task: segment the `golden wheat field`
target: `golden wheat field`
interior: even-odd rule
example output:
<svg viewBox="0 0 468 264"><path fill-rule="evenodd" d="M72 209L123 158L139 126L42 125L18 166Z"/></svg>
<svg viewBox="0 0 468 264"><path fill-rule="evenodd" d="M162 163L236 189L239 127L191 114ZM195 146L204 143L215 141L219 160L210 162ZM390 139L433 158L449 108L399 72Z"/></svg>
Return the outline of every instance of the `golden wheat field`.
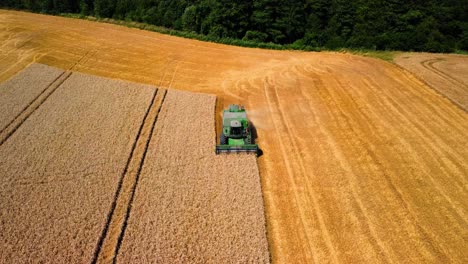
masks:
<svg viewBox="0 0 468 264"><path fill-rule="evenodd" d="M18 125L0 142L0 173L2 177L0 182L2 209L0 216L0 263L28 262L107 263L183 262L198 263L217 263L232 261L269 263L270 257L268 249L264 211L259 175L255 155L215 156L213 149L215 134L214 121L215 97L211 95L172 91L150 86L114 80L73 72L65 72L45 65L33 64L0 86L0 95L13 101L29 105L10 122ZM39 96L34 99L10 91L24 89L24 84L44 84L43 91L53 89L45 99ZM8 119L13 111L6 111L1 115ZM60 75L51 80L50 73Z"/></svg>
<svg viewBox="0 0 468 264"><path fill-rule="evenodd" d="M163 263L269 263L268 245L266 240L264 210L255 155L216 155L213 150L215 135L213 116L215 105L215 97L171 90L166 96L151 139L136 191L126 230L121 245L117 259L119 263L142 263L146 262Z"/></svg>
<svg viewBox="0 0 468 264"><path fill-rule="evenodd" d="M31 114L11 136L0 145L0 199L1 203L0 220L0 263L34 262L87 263L91 261L100 235L106 224L107 215L115 194L118 181L125 167L126 161L132 148L132 139L136 135L154 89L146 85L129 85L123 82L103 79L78 73L74 73L67 78L60 87ZM47 79L48 75L42 76L41 71L45 66L34 66L32 71L15 76L28 83ZM0 85L0 93L3 97L4 87ZM46 74L54 69L45 68ZM12 97L21 96L15 93Z"/></svg>
<svg viewBox="0 0 468 264"><path fill-rule="evenodd" d="M23 110L29 106L29 103L42 94L45 89L57 78L63 73L63 71L40 64L34 64L23 71L15 78L13 78L2 84L2 95L0 98L0 131L4 131L13 123L16 118ZM41 76L38 78L29 78L30 75Z"/></svg>
<svg viewBox="0 0 468 264"><path fill-rule="evenodd" d="M419 70L421 58L403 67L376 59L341 53L281 51L242 48L185 39L113 25L80 20L11 11L0 10L0 81L5 81L31 63L36 62L68 70L148 84L158 87L213 94L217 96L216 119L219 127L221 109L232 103L244 104L258 132L258 142L264 153L257 160L264 204L269 252L274 263L401 263L464 263L468 261L467 239L468 235L468 114L460 105L467 102L465 79L466 59L428 62L438 71ZM152 213L166 204L148 204L146 195L157 197L168 195L151 189L145 183L159 185L174 173L179 176L189 174L186 167L177 168L178 156L173 156L174 161L165 165L155 158L162 156L151 139L141 175L117 260L141 260L139 256L153 259L164 255L172 259L180 244L169 245L174 252L151 246L148 239L152 234L165 239L180 236L156 228L152 225L167 220ZM19 132L28 133L25 124L31 123L29 130L42 128L33 126L35 113L0 148L2 160L23 158L8 153L21 145ZM192 181L211 168L203 165L203 157L188 181ZM176 205L170 213L176 216L170 226L179 222L182 213ZM102 223L103 216L96 211L87 223ZM186 218L198 223L200 216L188 210ZM225 193L232 194L226 182L209 181L224 188ZM158 168L168 174L155 177L150 168ZM9 228L21 228L21 222L1 223ZM200 248L183 256L200 256L205 246ZM195 238L209 236L201 230L192 231ZM53 103L59 87L43 104ZM178 190L188 189L187 182L179 181ZM2 187L10 184L9 178L2 175ZM451 80L431 81L442 74ZM213 203L226 204L222 197L216 197ZM132 243L141 235L141 248ZM129 150L123 141L114 146ZM447 82L460 87L451 89L444 86ZM2 206L2 216L9 215L7 208ZM202 202L210 192L197 196ZM138 100L126 101L124 109ZM107 194L99 192L99 198L108 199ZM48 204L40 204L33 210L40 210ZM84 121L91 119L79 110ZM10 194L2 192L2 202ZM36 142L31 138L30 148L34 148ZM195 149L185 150L201 156ZM201 138L195 137L195 142L206 142ZM111 136L97 133L96 138ZM51 249L59 242L50 241ZM185 196L175 196L183 203ZM173 144L193 143L185 140ZM115 148L102 146L109 152ZM191 238L182 235L181 241ZM159 115L164 114L164 104ZM240 197L250 197L241 192ZM134 109L143 108L139 103ZM210 144L214 147L214 135ZM253 216L245 221L257 219Z"/></svg>

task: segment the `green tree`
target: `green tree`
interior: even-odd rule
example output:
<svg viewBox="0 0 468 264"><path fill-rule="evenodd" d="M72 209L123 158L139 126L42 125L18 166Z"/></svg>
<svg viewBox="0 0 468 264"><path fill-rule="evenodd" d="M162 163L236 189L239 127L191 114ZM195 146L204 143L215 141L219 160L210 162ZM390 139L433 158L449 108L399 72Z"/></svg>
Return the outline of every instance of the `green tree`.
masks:
<svg viewBox="0 0 468 264"><path fill-rule="evenodd" d="M306 8L306 2L302 0L284 0L277 10L277 16L274 23L274 27L282 33L285 37L283 43L291 43L298 39L303 37L305 32L306 17L304 11L305 6Z"/></svg>
<svg viewBox="0 0 468 264"><path fill-rule="evenodd" d="M143 22L156 25L208 35L212 38L228 38L259 42L270 42L282 44L294 43L294 47L303 48L313 46L334 48L351 47L355 48L412 50L437 52L457 49L468 50L468 5L465 0L410 0L281 0L116 0L4 0L0 2L0 7L23 9L46 13L59 13L66 12L79 13L83 16L90 15Z"/></svg>
<svg viewBox="0 0 468 264"><path fill-rule="evenodd" d="M95 0L94 3L94 14L98 17L103 17L110 18L112 17L115 10L115 4L114 0Z"/></svg>
<svg viewBox="0 0 468 264"><path fill-rule="evenodd" d="M182 21L182 28L187 31L198 32L199 28L199 25L197 17L197 8L195 5L191 5L186 8L185 9L181 19Z"/></svg>

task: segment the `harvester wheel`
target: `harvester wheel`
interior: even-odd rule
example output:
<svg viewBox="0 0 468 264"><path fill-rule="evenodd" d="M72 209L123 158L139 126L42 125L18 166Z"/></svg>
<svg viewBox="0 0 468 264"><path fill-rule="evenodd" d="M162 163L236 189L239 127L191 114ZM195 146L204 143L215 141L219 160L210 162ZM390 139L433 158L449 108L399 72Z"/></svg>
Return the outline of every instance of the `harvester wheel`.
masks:
<svg viewBox="0 0 468 264"><path fill-rule="evenodd" d="M249 123L250 139L250 144L255 144L255 140L257 136L256 133L256 129L253 125Z"/></svg>
<svg viewBox="0 0 468 264"><path fill-rule="evenodd" d="M221 134L220 137L220 145L227 145L227 139L225 135L223 134Z"/></svg>

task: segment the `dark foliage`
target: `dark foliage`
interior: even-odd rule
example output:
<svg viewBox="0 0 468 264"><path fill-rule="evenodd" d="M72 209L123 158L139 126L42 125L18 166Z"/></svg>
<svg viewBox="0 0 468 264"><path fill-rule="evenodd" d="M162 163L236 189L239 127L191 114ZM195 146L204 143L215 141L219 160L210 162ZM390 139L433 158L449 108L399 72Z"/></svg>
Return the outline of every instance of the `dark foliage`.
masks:
<svg viewBox="0 0 468 264"><path fill-rule="evenodd" d="M141 22L196 34L206 35L211 40L235 39L252 43L290 44L290 46L307 48L324 47L329 49L348 48L384 50L407 50L437 52L448 52L456 50L468 50L468 3L463 0L430 0L424 1L410 0L268 0L96 0L1 0L0 6L17 9L23 9L50 14L67 13L78 13L84 16Z"/></svg>

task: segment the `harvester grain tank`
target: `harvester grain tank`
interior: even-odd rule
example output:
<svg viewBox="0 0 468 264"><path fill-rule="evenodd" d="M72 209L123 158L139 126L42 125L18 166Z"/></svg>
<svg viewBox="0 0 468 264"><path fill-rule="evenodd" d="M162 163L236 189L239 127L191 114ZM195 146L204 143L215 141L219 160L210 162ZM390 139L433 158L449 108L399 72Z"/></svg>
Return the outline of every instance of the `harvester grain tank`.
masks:
<svg viewBox="0 0 468 264"><path fill-rule="evenodd" d="M258 145L255 144L255 138L252 127L247 117L246 111L243 106L232 104L223 113L223 127L220 136L220 144L216 146L216 154L223 153L243 153L241 152L259 154L259 150Z"/></svg>

